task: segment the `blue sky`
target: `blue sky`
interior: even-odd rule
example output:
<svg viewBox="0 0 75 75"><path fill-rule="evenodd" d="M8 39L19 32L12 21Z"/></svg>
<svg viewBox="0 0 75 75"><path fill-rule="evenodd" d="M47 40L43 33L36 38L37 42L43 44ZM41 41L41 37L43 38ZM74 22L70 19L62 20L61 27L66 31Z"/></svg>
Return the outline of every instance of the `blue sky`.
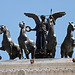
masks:
<svg viewBox="0 0 75 75"><path fill-rule="evenodd" d="M61 44L63 41L66 35L67 31L68 22L74 22L75 25L75 22L75 0L0 0L0 25L7 25L5 26L9 29L11 36L12 39L17 45L18 43L17 39L19 35L20 29L18 23L19 25L19 22L23 21L32 28L34 28L36 24L35 24L34 20L25 16L24 13L26 12L30 13L34 13L38 15L50 15L50 10L52 7L53 12L52 10L52 13L64 11L66 12L66 15L61 18L57 19L56 22L56 26L55 24L54 29L57 39L57 46L56 50L57 49L55 58L60 58L60 48ZM1 61L5 60L9 60L9 56L8 56L7 52L3 51L0 51L0 55L2 56L2 60ZM26 33L29 38L29 39L34 40L34 43L36 39L35 32L28 32ZM2 35L0 35L0 47L1 45L2 39ZM75 38L75 32L74 30L73 35ZM74 51L73 57L75 57L75 53Z"/></svg>

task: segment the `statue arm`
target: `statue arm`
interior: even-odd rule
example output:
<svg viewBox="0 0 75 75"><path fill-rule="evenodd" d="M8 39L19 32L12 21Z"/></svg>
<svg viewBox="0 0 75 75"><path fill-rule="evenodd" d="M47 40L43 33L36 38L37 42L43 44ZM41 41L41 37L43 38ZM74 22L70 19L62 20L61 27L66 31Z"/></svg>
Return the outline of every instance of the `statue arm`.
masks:
<svg viewBox="0 0 75 75"><path fill-rule="evenodd" d="M36 31L37 28L36 27L30 30L35 31Z"/></svg>
<svg viewBox="0 0 75 75"><path fill-rule="evenodd" d="M28 30L26 29L27 32L34 31L36 31L37 28L36 27L32 29L30 26L27 26L25 27L30 29Z"/></svg>

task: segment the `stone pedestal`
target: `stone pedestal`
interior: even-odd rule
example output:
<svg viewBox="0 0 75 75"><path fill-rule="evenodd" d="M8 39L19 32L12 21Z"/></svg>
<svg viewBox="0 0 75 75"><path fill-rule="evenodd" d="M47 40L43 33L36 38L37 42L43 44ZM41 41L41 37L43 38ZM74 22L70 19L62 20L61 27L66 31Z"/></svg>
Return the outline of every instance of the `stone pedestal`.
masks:
<svg viewBox="0 0 75 75"><path fill-rule="evenodd" d="M28 59L20 60L12 60L0 62L0 75L75 75L75 64L72 60L72 58L68 58L64 59L66 58L58 59L53 59L49 58L51 59L36 59L32 60ZM34 63L31 63L32 62Z"/></svg>

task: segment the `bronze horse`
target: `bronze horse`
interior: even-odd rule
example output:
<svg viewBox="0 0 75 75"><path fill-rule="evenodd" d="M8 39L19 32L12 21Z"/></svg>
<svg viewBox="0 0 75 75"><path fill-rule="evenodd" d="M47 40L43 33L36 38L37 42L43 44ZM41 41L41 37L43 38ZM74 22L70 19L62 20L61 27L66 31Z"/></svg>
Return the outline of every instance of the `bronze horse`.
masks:
<svg viewBox="0 0 75 75"><path fill-rule="evenodd" d="M50 29L48 29L47 42L46 46L47 50L47 57L54 58L55 57L56 47L57 43L56 39L56 35L54 33L54 24L52 20L53 19L47 19L48 23L48 28Z"/></svg>
<svg viewBox="0 0 75 75"><path fill-rule="evenodd" d="M68 55L71 59L72 58L73 50L74 46L75 46L73 34L72 32L75 30L75 27L73 23L71 22L70 24L70 21L67 29L67 34L62 44L61 45L61 58L63 58L65 56L66 59Z"/></svg>
<svg viewBox="0 0 75 75"><path fill-rule="evenodd" d="M26 33L26 29L25 24L25 23L23 22L19 23L19 25L20 29L21 28L19 37L18 38L18 42L21 49L22 55L23 53L23 48L26 55L26 58L29 59L29 53L31 53L31 57L32 59L35 58L35 52L36 46L34 42L32 41L34 40L30 40L27 36Z"/></svg>
<svg viewBox="0 0 75 75"><path fill-rule="evenodd" d="M54 27L56 19L65 15L67 13L63 12L56 12L58 13L51 14L47 20L48 24L48 29L47 42L46 46L47 50L47 57L54 58L55 57L56 47L57 43L56 36L54 32Z"/></svg>
<svg viewBox="0 0 75 75"><path fill-rule="evenodd" d="M7 26L1 25L0 28L0 34L4 33L3 34L3 36L2 47L0 47L0 50L5 51L7 52L11 60L12 59L16 59L14 58L19 57L19 59L22 59L23 58L21 52L19 45L15 44L12 40L10 36L10 32L9 31L6 27Z"/></svg>

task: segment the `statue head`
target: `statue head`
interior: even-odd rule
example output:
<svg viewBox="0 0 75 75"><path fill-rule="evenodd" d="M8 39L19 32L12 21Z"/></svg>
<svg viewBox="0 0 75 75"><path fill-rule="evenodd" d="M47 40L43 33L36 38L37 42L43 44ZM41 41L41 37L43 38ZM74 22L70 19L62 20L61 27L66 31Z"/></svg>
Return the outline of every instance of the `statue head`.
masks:
<svg viewBox="0 0 75 75"><path fill-rule="evenodd" d="M75 30L75 27L73 22L69 22L69 25L67 30L70 31L70 30L73 31Z"/></svg>
<svg viewBox="0 0 75 75"><path fill-rule="evenodd" d="M7 29L6 30L6 26L2 25L0 27L0 34L4 33Z"/></svg>
<svg viewBox="0 0 75 75"><path fill-rule="evenodd" d="M43 20L41 21L45 21L45 15L41 15L40 18Z"/></svg>
<svg viewBox="0 0 75 75"><path fill-rule="evenodd" d="M20 28L24 28L25 27L25 23L23 21L19 23L19 26Z"/></svg>
<svg viewBox="0 0 75 75"><path fill-rule="evenodd" d="M55 26L55 20L53 16L51 15L49 16L50 20L52 20Z"/></svg>

